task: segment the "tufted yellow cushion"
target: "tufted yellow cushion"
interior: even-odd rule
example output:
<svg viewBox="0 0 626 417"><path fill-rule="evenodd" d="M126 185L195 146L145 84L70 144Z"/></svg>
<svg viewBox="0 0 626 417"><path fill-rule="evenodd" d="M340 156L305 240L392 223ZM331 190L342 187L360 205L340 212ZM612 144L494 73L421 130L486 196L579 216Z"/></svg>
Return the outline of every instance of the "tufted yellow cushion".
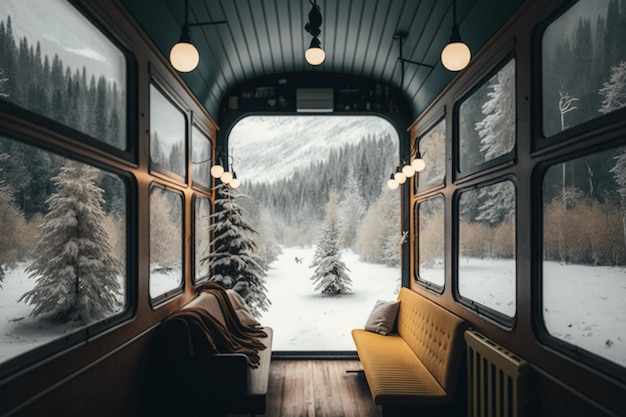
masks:
<svg viewBox="0 0 626 417"><path fill-rule="evenodd" d="M452 398L459 375L464 347L463 333L468 326L462 319L408 288L402 288L398 296L401 302L397 320L398 333L384 336L358 329L353 330L352 334L373 398L377 404L430 403L448 402Z"/></svg>

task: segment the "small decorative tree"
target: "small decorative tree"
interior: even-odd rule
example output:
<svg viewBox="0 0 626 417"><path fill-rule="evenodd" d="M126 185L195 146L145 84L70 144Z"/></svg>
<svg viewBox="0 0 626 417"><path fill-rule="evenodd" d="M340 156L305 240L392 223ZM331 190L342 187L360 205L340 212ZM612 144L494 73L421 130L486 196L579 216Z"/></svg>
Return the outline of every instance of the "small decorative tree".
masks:
<svg viewBox="0 0 626 417"><path fill-rule="evenodd" d="M241 209L236 203L236 199L244 196L226 184L220 184L215 187L216 194L215 213L210 216L211 220L209 232L214 237L210 243L211 250L200 260L202 264L206 263L211 274L210 279L220 284L225 288L235 290L245 299L254 317L261 317L261 311L268 311L270 303L265 285L265 271L262 260L259 255L255 253L256 246L250 235L258 233L245 219Z"/></svg>
<svg viewBox="0 0 626 417"><path fill-rule="evenodd" d="M322 230L319 238L311 267L315 268L314 275L310 278L316 284L315 291L321 290L322 294L335 295L349 293L351 289L352 282L346 272L349 270L341 259L341 253L339 245L339 232L337 222L337 210L336 195L331 192L329 196L329 200L326 206L326 215L325 224Z"/></svg>
<svg viewBox="0 0 626 417"><path fill-rule="evenodd" d="M52 180L58 190L47 201L49 208L40 227L40 238L34 251L35 259L27 269L31 278L37 278L35 287L26 293L19 299L35 306L31 313L33 317L44 315L57 322L77 321L85 324L115 311L117 307L117 297L120 293L120 284L117 277L123 272L122 264L115 258L104 224L105 215L101 207L104 191L93 183L99 172L94 168L79 162L70 160L61 169L60 173Z"/></svg>

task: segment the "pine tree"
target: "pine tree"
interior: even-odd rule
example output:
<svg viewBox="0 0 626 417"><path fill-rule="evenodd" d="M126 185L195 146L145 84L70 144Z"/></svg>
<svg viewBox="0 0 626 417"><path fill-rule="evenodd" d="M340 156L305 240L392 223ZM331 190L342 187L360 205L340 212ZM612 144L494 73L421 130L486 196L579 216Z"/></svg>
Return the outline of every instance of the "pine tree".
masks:
<svg viewBox="0 0 626 417"><path fill-rule="evenodd" d="M321 290L322 294L336 295L350 292L352 282L346 272L349 270L341 259L341 252L339 246L339 232L337 222L337 208L336 197L334 193L330 193L328 202L326 208L326 215L325 224L322 230L317 243L313 261L310 267L315 268L314 275L310 278L316 284L315 291Z"/></svg>
<svg viewBox="0 0 626 417"><path fill-rule="evenodd" d="M341 247L348 248L353 246L356 235L357 227L366 211L365 202L361 195L359 184L352 170L348 177L342 199L338 206L338 217L339 239Z"/></svg>
<svg viewBox="0 0 626 417"><path fill-rule="evenodd" d="M515 143L515 136L516 132L515 125L515 63L513 60L508 63L498 72L495 83L491 86L491 90L488 94L488 99L482 106L482 112L485 116L480 122L476 123L476 129L480 137L480 151L484 154L485 160L490 160L507 153L512 149Z"/></svg>
<svg viewBox="0 0 626 417"><path fill-rule="evenodd" d="M2 234L0 234L0 284L4 280L6 269L13 266L17 256L18 246L16 244L19 239L18 227L22 215L13 200L13 194L10 186L0 178L0 222L3 226ZM9 155L5 153L0 153L0 172L4 171L4 161L9 160Z"/></svg>
<svg viewBox="0 0 626 417"><path fill-rule="evenodd" d="M37 280L34 288L22 295L19 301L24 301L35 306L31 313L33 317L44 315L58 322L78 321L84 324L103 317L117 309L117 297L122 292L117 277L123 273L123 265L114 257L107 233L103 226L105 215L101 208L103 201L103 190L93 184L99 172L94 168L79 162L70 160L62 168L60 173L51 180L58 189L47 201L49 209L40 227L40 239L34 251L35 259L27 269L31 277Z"/></svg>
<svg viewBox="0 0 626 417"><path fill-rule="evenodd" d="M256 252L256 246L251 236L257 233L244 217L241 209L234 200L245 196L230 188L227 184L220 184L216 186L215 212L210 216L211 222L208 232L214 236L210 244L213 249L200 260L201 264L206 264L211 272L210 280L217 282L226 288L236 290L245 300L250 308L252 314L256 317L261 317L261 311L267 311L271 303L267 297L267 290L265 286L265 271L262 260Z"/></svg>

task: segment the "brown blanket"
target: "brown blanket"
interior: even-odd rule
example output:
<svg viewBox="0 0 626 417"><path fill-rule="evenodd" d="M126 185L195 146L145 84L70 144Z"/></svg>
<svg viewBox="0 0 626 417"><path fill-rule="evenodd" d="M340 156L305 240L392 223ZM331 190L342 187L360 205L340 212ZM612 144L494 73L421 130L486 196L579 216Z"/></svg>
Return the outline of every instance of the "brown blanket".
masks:
<svg viewBox="0 0 626 417"><path fill-rule="evenodd" d="M197 288L198 292L205 291L214 295L218 301L226 322L226 327L204 309L199 307L190 307L179 310L170 316L168 320L180 319L185 321L189 326L194 351L203 354L226 353L242 353L246 355L249 366L253 368L258 368L260 359L257 351L267 348L259 339L268 335L262 329L241 323L224 289L216 283L208 282Z"/></svg>

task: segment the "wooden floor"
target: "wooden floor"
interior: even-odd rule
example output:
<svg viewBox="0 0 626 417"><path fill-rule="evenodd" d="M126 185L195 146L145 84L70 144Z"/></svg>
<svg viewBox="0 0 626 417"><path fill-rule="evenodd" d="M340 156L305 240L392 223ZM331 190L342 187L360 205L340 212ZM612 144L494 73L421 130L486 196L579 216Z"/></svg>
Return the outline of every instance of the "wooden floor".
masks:
<svg viewBox="0 0 626 417"><path fill-rule="evenodd" d="M364 374L346 373L346 370L361 369L358 360L289 360L273 359L271 364L268 397L265 417L382 417L382 409L374 404L368 388Z"/></svg>

